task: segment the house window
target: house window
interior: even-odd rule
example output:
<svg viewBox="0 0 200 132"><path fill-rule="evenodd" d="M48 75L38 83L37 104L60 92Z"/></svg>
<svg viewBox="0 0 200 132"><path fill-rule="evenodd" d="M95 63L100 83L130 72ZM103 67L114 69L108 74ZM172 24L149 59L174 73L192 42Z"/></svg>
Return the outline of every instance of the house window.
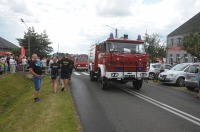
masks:
<svg viewBox="0 0 200 132"><path fill-rule="evenodd" d="M188 55L186 54L184 54L184 62L187 63L188 61Z"/></svg>
<svg viewBox="0 0 200 132"><path fill-rule="evenodd" d="M176 61L179 62L180 62L180 54L177 54L176 57Z"/></svg>
<svg viewBox="0 0 200 132"><path fill-rule="evenodd" d="M178 43L180 46L181 42L181 37L179 37L178 39Z"/></svg>
<svg viewBox="0 0 200 132"><path fill-rule="evenodd" d="M174 42L173 41L173 37L171 40L171 43L172 47Z"/></svg>
<svg viewBox="0 0 200 132"><path fill-rule="evenodd" d="M198 61L197 57L194 57L193 60L194 64L196 62L198 62Z"/></svg>
<svg viewBox="0 0 200 132"><path fill-rule="evenodd" d="M174 55L170 54L170 63L173 64L173 56Z"/></svg>

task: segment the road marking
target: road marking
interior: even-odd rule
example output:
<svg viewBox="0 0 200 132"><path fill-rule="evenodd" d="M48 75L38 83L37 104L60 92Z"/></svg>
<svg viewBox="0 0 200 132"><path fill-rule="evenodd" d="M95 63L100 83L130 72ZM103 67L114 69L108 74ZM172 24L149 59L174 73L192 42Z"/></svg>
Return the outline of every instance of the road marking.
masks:
<svg viewBox="0 0 200 132"><path fill-rule="evenodd" d="M199 126L200 126L200 118L198 118L182 111L170 106L160 102L151 98L141 94L137 92L131 90L120 85L114 85L114 86L118 87L122 90L127 92L140 98L146 101L159 107L172 113L189 121ZM111 84L113 85L113 83Z"/></svg>
<svg viewBox="0 0 200 132"><path fill-rule="evenodd" d="M81 75L81 74L77 72L72 72L76 75Z"/></svg>
<svg viewBox="0 0 200 132"><path fill-rule="evenodd" d="M80 72L85 75L90 75L86 72Z"/></svg>

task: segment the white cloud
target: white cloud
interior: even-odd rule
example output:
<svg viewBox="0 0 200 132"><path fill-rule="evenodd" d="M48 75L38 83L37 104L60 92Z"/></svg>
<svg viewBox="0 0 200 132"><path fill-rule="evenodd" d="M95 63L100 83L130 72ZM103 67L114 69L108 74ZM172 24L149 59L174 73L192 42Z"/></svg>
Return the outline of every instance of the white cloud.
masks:
<svg viewBox="0 0 200 132"><path fill-rule="evenodd" d="M132 0L128 0L124 1L120 0L100 0L97 4L96 6L97 14L103 17L122 17L131 15L131 6Z"/></svg>
<svg viewBox="0 0 200 132"><path fill-rule="evenodd" d="M80 53L87 53L89 46L108 37L110 31L114 33L115 29L105 26L108 25L118 29L118 35L129 34L129 38L136 39L138 34L144 35L146 31L150 34L157 33L166 38L167 35L199 12L200 2L199 0L185 0L184 2L180 0L154 0L150 2L147 0L128 0L124 1L118 0L68 0L28 0L0 0L0 36L16 44L17 44L16 38L22 38L24 31L28 31L26 27L19 19L23 18L27 25L35 27L36 32L40 33L46 30L50 39L53 43L52 46L57 53L59 43L59 52Z"/></svg>

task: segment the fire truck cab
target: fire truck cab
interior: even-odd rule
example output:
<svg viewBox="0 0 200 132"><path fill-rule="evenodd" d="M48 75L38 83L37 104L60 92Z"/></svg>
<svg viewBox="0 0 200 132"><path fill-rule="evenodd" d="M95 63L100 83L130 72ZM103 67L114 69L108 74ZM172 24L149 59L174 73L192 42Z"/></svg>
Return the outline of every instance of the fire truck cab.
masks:
<svg viewBox="0 0 200 132"><path fill-rule="evenodd" d="M79 54L81 55L77 55L74 60L74 66L75 70L88 70L88 55L86 54Z"/></svg>
<svg viewBox="0 0 200 132"><path fill-rule="evenodd" d="M103 41L98 43L91 46L89 52L89 65L88 69L90 74L90 79L91 81L98 80L100 83L100 88L102 89L106 89L109 82L115 82L119 83L124 84L128 82L132 82L134 89L138 89L142 88L143 78L147 78L148 56L145 51L144 43L141 39L141 36L139 35L137 40L134 40L128 39L128 35L124 35L124 38L113 38L113 34L111 33L109 38Z"/></svg>

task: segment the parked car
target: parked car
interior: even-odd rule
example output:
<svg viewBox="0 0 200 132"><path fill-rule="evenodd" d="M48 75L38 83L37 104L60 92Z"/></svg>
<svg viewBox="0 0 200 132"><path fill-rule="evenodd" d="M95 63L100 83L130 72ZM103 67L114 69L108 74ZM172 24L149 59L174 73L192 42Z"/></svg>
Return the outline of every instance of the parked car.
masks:
<svg viewBox="0 0 200 132"><path fill-rule="evenodd" d="M185 80L186 72L189 67L192 63L182 63L180 64L175 65L172 69L171 69L167 71L165 71L159 74L158 79L161 82L168 84L176 84L178 86L183 86L185 85L184 80Z"/></svg>
<svg viewBox="0 0 200 132"><path fill-rule="evenodd" d="M198 87L198 81L194 78L196 78L196 72L197 68L199 65L199 63L194 63L190 65L186 73L185 79L184 83L185 81L185 85L187 89L192 90L193 90Z"/></svg>
<svg viewBox="0 0 200 132"><path fill-rule="evenodd" d="M160 73L160 69L161 65L160 63L150 63L150 65L148 73L150 79L152 79L155 75ZM169 64L165 64L165 71L166 71L172 68L173 66Z"/></svg>

